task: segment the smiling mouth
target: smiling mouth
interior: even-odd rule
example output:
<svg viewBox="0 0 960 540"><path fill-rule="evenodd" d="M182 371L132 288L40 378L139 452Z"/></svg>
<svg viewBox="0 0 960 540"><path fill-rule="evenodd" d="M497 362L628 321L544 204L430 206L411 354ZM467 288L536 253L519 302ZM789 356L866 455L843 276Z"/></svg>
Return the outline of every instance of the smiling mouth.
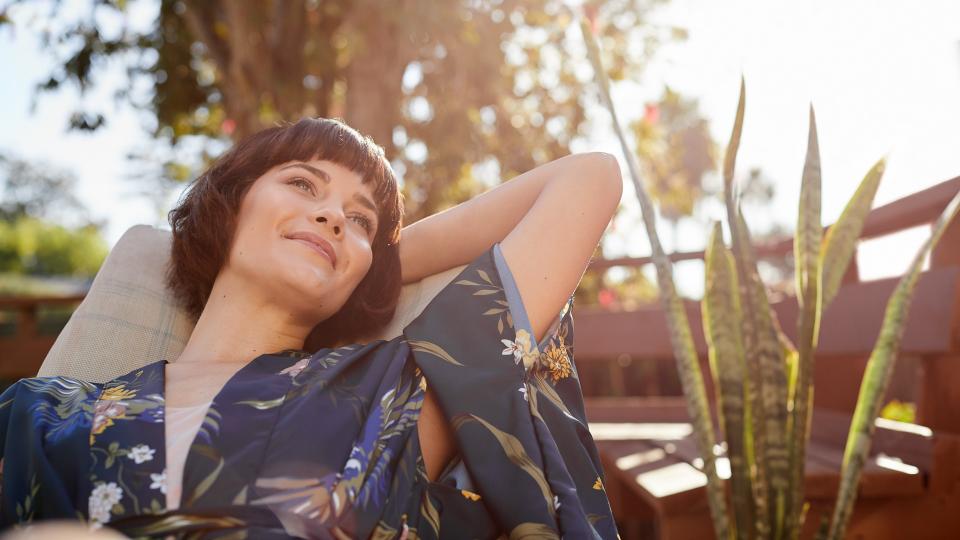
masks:
<svg viewBox="0 0 960 540"><path fill-rule="evenodd" d="M305 239L295 238L286 237L286 239L293 240L307 247L316 253L317 253L330 263L331 267L335 266L329 254L318 245Z"/></svg>

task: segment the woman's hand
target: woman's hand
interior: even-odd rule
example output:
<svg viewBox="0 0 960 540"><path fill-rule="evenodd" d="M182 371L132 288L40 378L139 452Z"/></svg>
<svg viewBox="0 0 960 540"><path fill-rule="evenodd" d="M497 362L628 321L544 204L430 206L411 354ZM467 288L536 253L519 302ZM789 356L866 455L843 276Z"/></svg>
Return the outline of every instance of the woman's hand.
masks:
<svg viewBox="0 0 960 540"><path fill-rule="evenodd" d="M579 282L589 260L619 202L622 191L622 180L618 163L611 154L593 152L566 156L531 170L468 201L417 222L403 229L400 244L400 255L404 283L416 281L426 276L468 263L499 241L518 286L536 338L540 338Z"/></svg>

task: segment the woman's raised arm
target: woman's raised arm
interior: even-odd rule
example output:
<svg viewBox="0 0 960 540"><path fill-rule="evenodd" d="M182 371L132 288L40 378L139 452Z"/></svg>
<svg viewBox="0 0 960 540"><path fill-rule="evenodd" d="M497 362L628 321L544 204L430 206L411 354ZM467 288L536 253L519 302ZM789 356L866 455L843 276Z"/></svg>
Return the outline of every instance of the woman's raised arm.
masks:
<svg viewBox="0 0 960 540"><path fill-rule="evenodd" d="M579 282L589 260L619 202L622 191L622 180L616 159L611 154L593 152L566 156L531 170L468 201L417 222L403 229L400 245L400 255L404 284L441 271L470 262L496 242L502 241L501 247L519 289L536 338L540 338Z"/></svg>

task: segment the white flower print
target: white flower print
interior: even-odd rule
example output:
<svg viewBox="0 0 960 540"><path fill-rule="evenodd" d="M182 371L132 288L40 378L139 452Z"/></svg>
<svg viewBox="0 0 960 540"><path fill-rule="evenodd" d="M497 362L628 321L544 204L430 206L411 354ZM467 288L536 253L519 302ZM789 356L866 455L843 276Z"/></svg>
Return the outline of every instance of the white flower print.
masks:
<svg viewBox="0 0 960 540"><path fill-rule="evenodd" d="M561 504L557 495L554 495L554 506L555 510L558 510L560 508Z"/></svg>
<svg viewBox="0 0 960 540"><path fill-rule="evenodd" d="M507 347L502 350L502 355L515 357L515 363L519 363L519 362L522 357L522 353L519 348L518 344L505 339L501 339L501 342Z"/></svg>
<svg viewBox="0 0 960 540"><path fill-rule="evenodd" d="M297 377L304 368L309 364L310 358L303 358L292 365L280 371L279 374L288 374L292 378Z"/></svg>
<svg viewBox="0 0 960 540"><path fill-rule="evenodd" d="M151 473L150 476L152 482L150 486L151 489L159 489L163 494L167 494L167 472L165 468L161 473Z"/></svg>
<svg viewBox="0 0 960 540"><path fill-rule="evenodd" d="M505 356L514 356L515 364L519 364L521 360L525 360L526 357L530 355L531 347L531 339L529 333L524 329L519 329L516 333L516 341L501 339L501 341L506 347L501 354Z"/></svg>
<svg viewBox="0 0 960 540"><path fill-rule="evenodd" d="M123 492L115 482L104 483L102 482L97 484L91 493L88 503L88 510L91 522L97 525L101 525L110 521L112 508L115 504L119 503L123 496Z"/></svg>
<svg viewBox="0 0 960 540"><path fill-rule="evenodd" d="M127 455L128 458L134 460L136 464L141 464L147 461L152 461L155 452L156 451L145 444L140 444L130 449Z"/></svg>
<svg viewBox="0 0 960 540"><path fill-rule="evenodd" d="M525 385L524 385L519 388L519 392L521 392L525 401L528 401L527 389Z"/></svg>
<svg viewBox="0 0 960 540"><path fill-rule="evenodd" d="M355 458L350 458L347 462L344 468L344 471L348 471L354 469L359 472L361 468L361 462Z"/></svg>

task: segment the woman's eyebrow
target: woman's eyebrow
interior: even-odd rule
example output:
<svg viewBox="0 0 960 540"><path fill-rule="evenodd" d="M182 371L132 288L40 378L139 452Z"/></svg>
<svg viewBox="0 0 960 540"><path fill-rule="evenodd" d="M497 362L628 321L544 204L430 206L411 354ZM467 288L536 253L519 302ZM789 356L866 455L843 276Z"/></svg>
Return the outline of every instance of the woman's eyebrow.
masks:
<svg viewBox="0 0 960 540"><path fill-rule="evenodd" d="M297 162L285 166L280 169L281 170L292 168L301 168L311 173L322 180L326 184L330 184L332 180L329 174L323 170L302 162ZM369 198L359 193L355 193L353 197L356 202L374 212L374 214L378 214L378 208Z"/></svg>
<svg viewBox="0 0 960 540"><path fill-rule="evenodd" d="M283 167L279 170L285 170L291 168L301 168L311 173L322 180L323 182L327 184L331 183L331 178L327 172L323 170L301 162L297 162Z"/></svg>
<svg viewBox="0 0 960 540"><path fill-rule="evenodd" d="M376 205L367 197L359 193L355 193L353 197L355 201L372 211L376 215L378 212Z"/></svg>

